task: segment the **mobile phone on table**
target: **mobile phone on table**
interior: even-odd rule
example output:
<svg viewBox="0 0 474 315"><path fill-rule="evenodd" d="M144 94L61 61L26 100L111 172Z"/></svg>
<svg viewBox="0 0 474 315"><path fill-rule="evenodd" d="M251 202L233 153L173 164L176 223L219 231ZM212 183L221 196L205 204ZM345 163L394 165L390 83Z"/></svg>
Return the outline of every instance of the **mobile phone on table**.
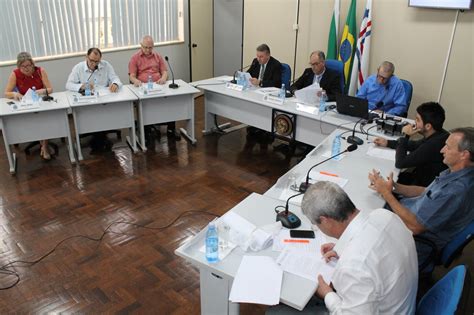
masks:
<svg viewBox="0 0 474 315"><path fill-rule="evenodd" d="M7 104L10 105L15 105L15 102L11 101L8 101Z"/></svg>
<svg viewBox="0 0 474 315"><path fill-rule="evenodd" d="M290 230L290 237L295 238L315 238L315 234L314 231L310 230Z"/></svg>

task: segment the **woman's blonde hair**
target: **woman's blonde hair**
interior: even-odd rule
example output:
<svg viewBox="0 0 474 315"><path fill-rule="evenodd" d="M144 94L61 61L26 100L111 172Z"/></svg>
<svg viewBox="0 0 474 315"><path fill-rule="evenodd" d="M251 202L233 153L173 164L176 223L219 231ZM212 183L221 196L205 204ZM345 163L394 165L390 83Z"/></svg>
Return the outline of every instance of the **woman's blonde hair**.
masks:
<svg viewBox="0 0 474 315"><path fill-rule="evenodd" d="M30 53L26 52L20 52L17 56L17 67L20 68L21 64L26 61L30 61L31 62L33 66L35 66L34 62Z"/></svg>

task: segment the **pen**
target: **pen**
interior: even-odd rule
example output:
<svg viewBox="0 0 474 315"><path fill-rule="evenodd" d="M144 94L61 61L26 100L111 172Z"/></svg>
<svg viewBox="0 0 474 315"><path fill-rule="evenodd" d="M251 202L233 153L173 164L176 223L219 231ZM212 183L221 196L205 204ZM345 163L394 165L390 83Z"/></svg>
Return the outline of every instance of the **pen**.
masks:
<svg viewBox="0 0 474 315"><path fill-rule="evenodd" d="M308 243L311 241L307 240L293 239L284 239L284 243Z"/></svg>
<svg viewBox="0 0 474 315"><path fill-rule="evenodd" d="M338 175L322 171L320 171L320 175L321 174L329 176L338 177Z"/></svg>

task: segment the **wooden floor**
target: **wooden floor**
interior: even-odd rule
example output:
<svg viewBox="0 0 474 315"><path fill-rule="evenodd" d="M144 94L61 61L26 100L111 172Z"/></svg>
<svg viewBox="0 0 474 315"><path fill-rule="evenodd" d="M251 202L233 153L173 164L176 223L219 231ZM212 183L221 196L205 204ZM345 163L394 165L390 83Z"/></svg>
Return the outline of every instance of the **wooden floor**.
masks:
<svg viewBox="0 0 474 315"><path fill-rule="evenodd" d="M176 142L169 140L165 135L146 153L132 154L127 146L117 143L109 154L90 155L84 138L84 161L77 165L70 165L65 144L60 143L60 156L49 162L41 162L38 150L27 156L20 151L23 145L16 149L18 156L18 170L15 176L10 176L2 141L0 147L0 265L17 260L33 261L49 251L62 240L75 235L84 235L98 239L108 225L118 220L155 227L165 226L183 212L190 210L209 211L220 216L252 192L263 193L273 185L277 179L297 162L297 158L289 159L271 149L262 152L257 145L252 152L245 148L245 129L223 136L217 135L201 136L203 111L202 98L196 101L196 130L198 142L195 147L183 140ZM199 314L199 276L196 269L174 254L175 249L205 226L213 217L201 214L184 217L166 230L143 229L124 224L113 225L100 243L84 238L74 238L61 245L52 254L33 266L15 268L22 279L14 288L0 291L0 314L52 313L181 314ZM251 305L242 305L242 314L263 314L266 307ZM14 276L0 275L0 287L7 287L15 281Z"/></svg>

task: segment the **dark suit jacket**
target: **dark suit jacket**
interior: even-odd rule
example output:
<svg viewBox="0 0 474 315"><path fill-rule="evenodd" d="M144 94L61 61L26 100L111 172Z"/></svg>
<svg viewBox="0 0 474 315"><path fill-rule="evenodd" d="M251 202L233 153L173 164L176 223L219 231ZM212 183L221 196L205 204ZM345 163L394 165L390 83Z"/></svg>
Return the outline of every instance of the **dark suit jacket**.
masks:
<svg viewBox="0 0 474 315"><path fill-rule="evenodd" d="M320 82L320 87L326 91L328 97L328 101L334 101L336 93L342 93L340 83L340 77L338 73L330 69L326 68ZM313 84L314 74L311 68L306 68L302 76L290 86L290 92L304 88Z"/></svg>
<svg viewBox="0 0 474 315"><path fill-rule="evenodd" d="M281 82L281 63L276 59L271 56L266 66L264 74L260 86L263 87L275 87L280 88L282 83ZM258 78L260 71L260 65L255 57L253 61L251 66L248 71L253 78Z"/></svg>

